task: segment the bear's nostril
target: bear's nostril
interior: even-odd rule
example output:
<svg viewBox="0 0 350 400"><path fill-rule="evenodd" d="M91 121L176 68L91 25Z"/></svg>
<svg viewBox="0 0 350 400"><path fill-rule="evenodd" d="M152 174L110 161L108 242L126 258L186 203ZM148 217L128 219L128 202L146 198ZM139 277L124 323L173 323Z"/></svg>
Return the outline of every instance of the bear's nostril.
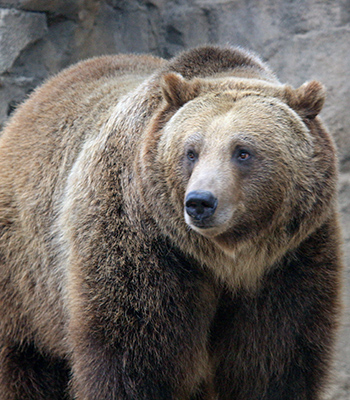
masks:
<svg viewBox="0 0 350 400"><path fill-rule="evenodd" d="M192 191L186 196L185 203L185 207L187 214L196 220L203 220L213 215L216 209L218 203L217 199L211 192L207 191Z"/></svg>

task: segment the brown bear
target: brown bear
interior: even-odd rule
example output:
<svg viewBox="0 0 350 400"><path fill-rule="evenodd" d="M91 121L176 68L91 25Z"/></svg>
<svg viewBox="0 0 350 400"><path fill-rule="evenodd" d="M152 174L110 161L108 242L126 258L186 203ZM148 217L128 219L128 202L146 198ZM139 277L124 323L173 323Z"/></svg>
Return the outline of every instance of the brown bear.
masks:
<svg viewBox="0 0 350 400"><path fill-rule="evenodd" d="M333 141L317 117L326 98L322 85L314 80L296 89L282 84L259 58L241 49L206 46L185 52L169 61L149 56L108 56L79 63L46 82L18 109L0 137L0 400L74 399L79 400L215 400L320 400L328 375L340 307L341 254L336 199L337 163Z"/></svg>

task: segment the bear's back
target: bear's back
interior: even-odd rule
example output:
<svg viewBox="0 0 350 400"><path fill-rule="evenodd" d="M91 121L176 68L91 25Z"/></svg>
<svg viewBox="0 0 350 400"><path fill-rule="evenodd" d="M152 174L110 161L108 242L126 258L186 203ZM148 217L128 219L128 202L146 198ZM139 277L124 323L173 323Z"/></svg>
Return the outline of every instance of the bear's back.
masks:
<svg viewBox="0 0 350 400"><path fill-rule="evenodd" d="M45 198L46 204L54 186L58 191L58 178L64 180L85 141L98 134L121 97L136 87L165 61L151 56L131 56L106 56L79 63L56 76L34 92L26 102L19 107L0 137L0 222L2 220L6 201L1 201L2 198L14 194L22 206L29 202L21 198L31 193L37 197ZM34 198L30 203L33 210Z"/></svg>

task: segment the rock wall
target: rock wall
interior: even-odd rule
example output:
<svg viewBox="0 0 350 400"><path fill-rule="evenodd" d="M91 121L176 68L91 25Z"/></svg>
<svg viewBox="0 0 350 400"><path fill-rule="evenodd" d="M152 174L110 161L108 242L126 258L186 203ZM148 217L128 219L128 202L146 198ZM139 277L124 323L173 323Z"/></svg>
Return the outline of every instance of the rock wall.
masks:
<svg viewBox="0 0 350 400"><path fill-rule="evenodd" d="M320 79L328 88L328 97L322 116L336 140L339 150L341 176L340 183L340 209L344 230L346 263L347 267L344 274L345 290L345 306L343 328L340 338L334 376L335 383L328 393L328 400L346 400L350 398L350 184L350 113L348 109L350 94L350 0L297 0L291 1L256 0L0 0L0 128L17 105L31 90L46 78L78 60L97 55L124 52L151 53L169 58L183 49L206 43L231 44L246 47L258 53L276 72L281 81L297 86L310 79Z"/></svg>

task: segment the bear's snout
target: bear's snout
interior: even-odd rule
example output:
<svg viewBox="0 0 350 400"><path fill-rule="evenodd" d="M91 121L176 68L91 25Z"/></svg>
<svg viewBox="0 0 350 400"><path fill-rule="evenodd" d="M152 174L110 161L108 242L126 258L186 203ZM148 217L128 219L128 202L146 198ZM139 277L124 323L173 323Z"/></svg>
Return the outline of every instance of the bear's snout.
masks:
<svg viewBox="0 0 350 400"><path fill-rule="evenodd" d="M187 194L185 201L185 208L188 215L194 219L198 221L202 221L212 216L217 208L218 200L210 191L198 190L196 191L192 191Z"/></svg>

